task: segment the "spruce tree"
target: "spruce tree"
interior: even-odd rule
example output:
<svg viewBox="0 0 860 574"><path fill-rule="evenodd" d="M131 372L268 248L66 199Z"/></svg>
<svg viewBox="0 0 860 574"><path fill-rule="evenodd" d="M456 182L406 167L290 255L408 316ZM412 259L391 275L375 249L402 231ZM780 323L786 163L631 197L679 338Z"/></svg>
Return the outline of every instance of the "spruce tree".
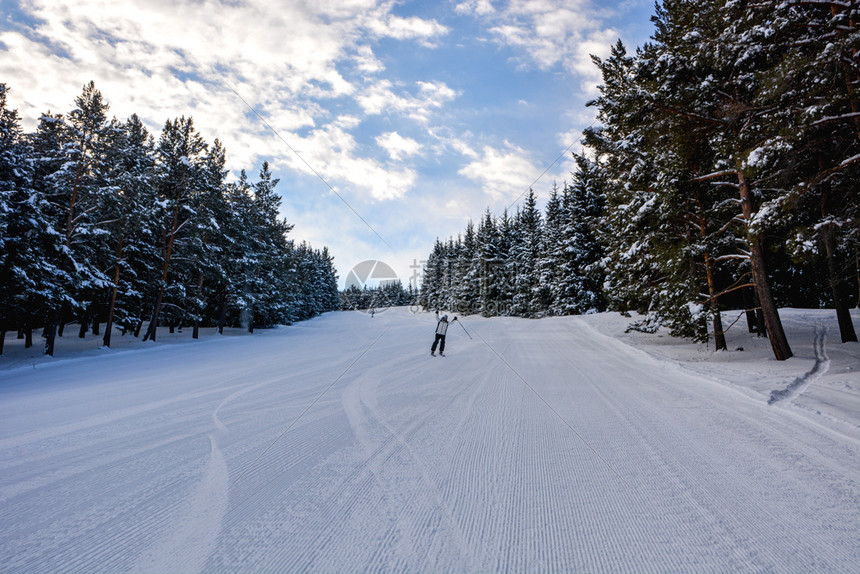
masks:
<svg viewBox="0 0 860 574"><path fill-rule="evenodd" d="M115 125L111 131L105 164L110 167L106 172L106 192L102 207L102 218L109 233L106 243L112 256L107 264L110 283L103 345L110 348L114 323L124 331L133 331L142 320L143 295L151 281L151 276L157 257L153 235L156 229L156 190L154 184L154 141L138 116L132 115L126 122Z"/></svg>
<svg viewBox="0 0 860 574"><path fill-rule="evenodd" d="M538 278L538 266L542 255L541 250L542 218L537 206L537 202L534 192L530 189L527 194L522 208L516 215L512 223L513 235L510 251L509 266L512 285L512 297L511 314L520 316L531 317L543 311L539 306L540 296Z"/></svg>
<svg viewBox="0 0 860 574"><path fill-rule="evenodd" d="M9 90L5 84L0 85L0 355L7 330L23 324L37 309L32 300L40 288L38 280L44 262L39 246L48 241L43 236L47 232L48 222L43 218L47 207L43 196L36 194L32 188L34 178L32 157L33 152L21 129L17 111L7 107L7 94Z"/></svg>
<svg viewBox="0 0 860 574"><path fill-rule="evenodd" d="M157 239L160 255L158 280L152 287L152 311L149 326L143 340L155 340L163 306L167 298L173 312L181 312L188 278L188 266L179 266L178 271L173 264L175 259L182 261L182 250L189 245L185 240L192 232L192 223L196 216L194 201L204 184L202 165L205 159L207 147L205 142L195 129L191 118L181 118L166 121L156 149L157 186L161 208L162 225ZM170 321L176 321L175 315Z"/></svg>

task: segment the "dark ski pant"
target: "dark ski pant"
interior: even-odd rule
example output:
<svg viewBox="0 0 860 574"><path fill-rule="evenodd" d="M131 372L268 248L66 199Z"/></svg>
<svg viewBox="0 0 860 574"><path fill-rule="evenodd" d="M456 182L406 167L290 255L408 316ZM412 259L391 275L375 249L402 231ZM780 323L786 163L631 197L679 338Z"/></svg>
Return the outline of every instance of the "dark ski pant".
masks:
<svg viewBox="0 0 860 574"><path fill-rule="evenodd" d="M440 353L444 353L445 345L445 339L446 335L436 334L435 339L432 345L431 350L432 353L435 353L437 346L439 346Z"/></svg>

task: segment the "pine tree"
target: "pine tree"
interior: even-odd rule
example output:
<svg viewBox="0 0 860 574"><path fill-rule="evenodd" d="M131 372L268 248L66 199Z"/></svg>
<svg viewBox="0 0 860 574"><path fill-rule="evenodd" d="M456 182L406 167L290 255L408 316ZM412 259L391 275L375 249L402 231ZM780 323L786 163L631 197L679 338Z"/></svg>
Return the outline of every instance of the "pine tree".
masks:
<svg viewBox="0 0 860 574"><path fill-rule="evenodd" d="M191 233L190 226L186 227L197 215L194 209L194 199L203 186L202 169L207 149L205 142L195 129L191 118L183 117L166 122L156 149L157 167L157 186L162 209L162 227L158 238L160 255L160 273L157 282L152 286L153 298L151 319L144 340L155 340L165 295L175 310L180 310L185 291L187 267L176 270L172 265L177 251L182 251L185 236Z"/></svg>
<svg viewBox="0 0 860 574"><path fill-rule="evenodd" d="M203 158L200 166L201 187L194 197L194 223L186 240L188 245L187 256L192 263L189 276L193 282L187 289L186 317L193 325L192 338L197 339L199 335L199 328L207 313L207 302L219 292L218 287L222 284L225 273L224 260L219 251L223 248L224 242L223 234L225 221L230 218L229 207L224 191L227 173L225 169L226 153L220 141L216 139Z"/></svg>
<svg viewBox="0 0 860 574"><path fill-rule="evenodd" d="M478 254L479 298L479 305L480 313L486 317L499 315L499 306L502 300L502 291L505 280L504 266L505 262L503 254L501 252L500 235L495 218L488 208L478 227L476 238Z"/></svg>
<svg viewBox="0 0 860 574"><path fill-rule="evenodd" d="M753 162L758 170L769 175L768 185L786 189L787 193L775 205L778 209L776 216L790 231L796 260L807 266L822 264L827 278L825 290L835 306L842 342L858 340L849 312L858 284L858 252L860 245L857 222L860 211L856 182L860 171L860 99L856 95L860 67L855 58L860 40L860 6L839 2L802 3L798 2L766 3L757 10L770 16L781 50L775 66L763 79L762 99L783 110L785 130L756 151Z"/></svg>
<svg viewBox="0 0 860 574"><path fill-rule="evenodd" d="M510 248L509 269L509 275L512 279L513 292L512 297L511 314L520 316L531 317L543 310L537 306L539 298L537 275L538 263L541 258L541 243L542 221L534 192L530 188L522 208L516 215L512 223L513 237Z"/></svg>
<svg viewBox="0 0 860 574"><path fill-rule="evenodd" d="M33 179L32 149L21 131L20 120L17 111L7 108L7 94L10 89L0 82L0 294L0 354L2 354L6 331L17 325L22 325L35 310L32 298L40 287L38 283L38 269L43 260L37 246L47 240L42 235L46 233L47 223L43 218L43 213L47 208L42 197L34 193L31 187Z"/></svg>
<svg viewBox="0 0 860 574"><path fill-rule="evenodd" d="M697 302L699 258L711 259L704 245L710 233L700 220L698 235L694 231L696 183L725 183L725 189L736 189L739 209L727 225L742 224L743 253L726 254L719 257L744 257L750 264L751 275L767 326L774 354L780 360L792 356L779 319L766 266L765 236L774 223L766 215L780 195L763 186L766 177L752 169L747 160L757 143L775 137L781 127L779 108L759 105L760 76L771 64L776 51L766 42L770 30L741 3L716 0L694 4L681 0L668 0L657 8L655 41L638 52L635 58L626 58L619 44L609 61L599 63L606 83L597 102L608 129L592 132L590 142L599 152L622 158L610 172L624 182L618 189L619 202L610 197L610 215L636 208L637 219L648 211L656 218L646 229L631 229L637 254L645 247L656 271L652 285L667 285L645 294L650 308L679 325L698 325L702 307ZM640 165L649 176L635 186L619 167L634 174ZM706 153L688 154L686 148L696 148L706 141ZM706 262L704 274L713 277L714 268ZM651 196L643 203L635 201L637 193ZM707 297L715 305L717 316L716 292Z"/></svg>
<svg viewBox="0 0 860 574"><path fill-rule="evenodd" d="M280 269L277 263L287 256L288 249L287 236L293 227L284 220L279 218L280 197L274 192L279 180L273 178L268 163L264 161L259 176L259 181L252 186L253 194L253 219L252 224L256 230L254 250L257 254L258 265L253 278L254 290L257 295L258 313L260 317L260 324L270 326L285 316L284 297L283 291L287 286L280 281ZM313 253L309 281L316 287L323 281L318 253ZM313 313L318 314L325 308L321 293L314 292Z"/></svg>
<svg viewBox="0 0 860 574"><path fill-rule="evenodd" d="M559 206L561 225L558 231L557 280L553 305L559 314L580 314L602 311L605 307L602 289L603 278L599 266L603 253L603 247L591 229L598 224L604 212L605 195L597 166L582 156L574 156L578 167L572 184L564 187Z"/></svg>
<svg viewBox="0 0 860 574"><path fill-rule="evenodd" d="M156 192L153 182L154 174L153 139L135 114L125 122L112 128L105 163L111 167L106 176L107 186L101 214L109 234L108 245L113 256L109 263L111 282L107 308L107 319L103 341L104 346L110 347L114 322L125 331L132 330L142 321L143 295L152 278L151 274L158 256L153 235L156 225Z"/></svg>
<svg viewBox="0 0 860 574"><path fill-rule="evenodd" d="M553 183L546 206L543 229L541 237L541 256L537 263L536 273L537 277L537 287L535 299L535 305L549 315L557 315L562 314L555 304L556 288L560 278L560 268L562 257L562 231L564 224L561 199L557 184Z"/></svg>
<svg viewBox="0 0 860 574"><path fill-rule="evenodd" d="M474 223L470 220L467 224L457 256L456 271L458 281L455 293L455 309L460 313L465 315L477 312L477 307L480 295L478 245Z"/></svg>
<svg viewBox="0 0 860 574"><path fill-rule="evenodd" d="M665 280L665 273L657 256L655 231L661 227L657 204L658 198L651 184L658 176L647 146L650 120L641 100L639 88L634 81L635 60L627 54L620 40L612 49L610 57L604 61L594 58L602 76L601 95L587 105L596 107L601 127L584 131L586 144L594 151L605 183L607 210L599 225L599 240L604 245L606 255L602 266L605 277L605 291L611 307L623 313L634 311L647 314L658 299L659 287Z"/></svg>
<svg viewBox="0 0 860 574"><path fill-rule="evenodd" d="M443 296L443 275L446 264L446 256L444 244L437 238L431 253L424 268L420 294L419 299L419 304L426 310L440 310L441 300Z"/></svg>

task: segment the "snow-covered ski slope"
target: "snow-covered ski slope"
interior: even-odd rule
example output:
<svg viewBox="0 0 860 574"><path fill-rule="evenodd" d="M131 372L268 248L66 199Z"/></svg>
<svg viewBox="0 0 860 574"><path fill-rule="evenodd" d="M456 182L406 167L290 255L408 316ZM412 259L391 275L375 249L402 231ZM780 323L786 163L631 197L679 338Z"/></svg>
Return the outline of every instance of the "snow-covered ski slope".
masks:
<svg viewBox="0 0 860 574"><path fill-rule="evenodd" d="M432 315L394 308L372 318L362 313L332 313L303 324L242 337L219 338L0 369L0 572L653 572L859 572L860 564L860 438L852 421L832 425L812 411L788 407L793 398L768 405L768 393L750 392L648 355L598 331L591 318L464 320L474 339L452 324L445 358L429 356L435 322Z"/></svg>

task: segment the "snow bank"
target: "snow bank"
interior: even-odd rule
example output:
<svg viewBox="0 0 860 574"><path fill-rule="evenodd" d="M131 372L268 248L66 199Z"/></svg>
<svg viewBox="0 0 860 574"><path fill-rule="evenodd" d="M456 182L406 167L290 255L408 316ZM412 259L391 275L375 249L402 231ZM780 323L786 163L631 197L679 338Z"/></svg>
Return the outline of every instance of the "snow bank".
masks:
<svg viewBox="0 0 860 574"><path fill-rule="evenodd" d="M748 333L745 317L741 317L726 333L728 351L716 353L712 344L698 344L669 336L665 327L652 334L631 331L625 334L625 328L637 317L624 317L617 313L604 313L577 318L601 333L642 351L674 368L680 368L728 385L765 402L775 393L779 393L792 385L803 387L803 391L781 405L817 419L824 424L846 430L855 436L860 436L860 343L841 343L835 311L826 309L780 309L780 316L794 355L790 360L780 362L775 360L768 339ZM724 312L723 324L727 326L738 320L739 312ZM852 310L855 327L860 326L860 310ZM822 345L817 350L816 343L817 332L821 332Z"/></svg>

